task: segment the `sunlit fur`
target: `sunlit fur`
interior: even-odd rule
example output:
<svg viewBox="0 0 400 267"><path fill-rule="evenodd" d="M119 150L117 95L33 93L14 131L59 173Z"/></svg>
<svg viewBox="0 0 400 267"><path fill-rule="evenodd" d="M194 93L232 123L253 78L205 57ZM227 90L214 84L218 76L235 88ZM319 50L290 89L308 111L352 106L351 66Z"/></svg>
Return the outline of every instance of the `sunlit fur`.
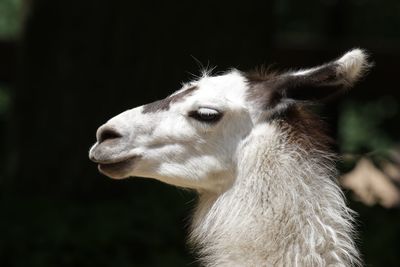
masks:
<svg viewBox="0 0 400 267"><path fill-rule="evenodd" d="M198 204L195 210L190 231L190 240L203 266L245 266L360 266L359 254L353 241L353 213L346 206L344 197L336 182L336 174L333 155L312 140L304 145L300 139L309 134L311 140L318 129L310 127L305 134L290 130L290 123L284 126L279 116L290 104L285 104L277 114L272 116L274 110L264 106L263 99L249 99L250 82L242 72L233 70L216 77L205 75L197 80L184 85L180 92L194 86L198 89L157 111L153 107L146 112L144 106L129 110L113 118L98 130L98 139L105 127L115 129L122 137L95 143L90 152L91 159L99 163L117 162L128 157L137 156L136 162L120 171L102 172L114 178L137 176L154 178L169 184L193 189L198 192ZM359 78L368 65L363 51L355 49L333 63L336 80L327 80L332 85L350 85ZM200 107L213 108L224 113L221 122L211 125L191 119L187 114ZM300 77L303 81L322 67L286 73L281 77ZM290 105L298 105L292 100Z"/></svg>
<svg viewBox="0 0 400 267"><path fill-rule="evenodd" d="M194 215L191 233L191 241L200 247L201 260L208 266L344 266L359 265L358 252L352 240L352 212L347 208L341 191L334 180L336 175L331 155L321 151L305 151L299 146L288 144L286 133L277 131L278 127L265 123L255 127L250 135L244 140L237 153L238 165L235 182L231 188L220 195L205 192L199 195L199 204Z"/></svg>

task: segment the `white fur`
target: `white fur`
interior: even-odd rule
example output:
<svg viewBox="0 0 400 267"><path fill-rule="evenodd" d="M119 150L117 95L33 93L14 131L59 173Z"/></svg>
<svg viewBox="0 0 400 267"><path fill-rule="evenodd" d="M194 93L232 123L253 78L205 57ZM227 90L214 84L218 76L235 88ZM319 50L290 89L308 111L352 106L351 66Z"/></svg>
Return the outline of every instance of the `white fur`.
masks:
<svg viewBox="0 0 400 267"><path fill-rule="evenodd" d="M358 49L354 49L345 54L341 58L337 60L340 66L337 72L343 74L346 78L346 80L352 83L358 80L371 65L368 63L367 58L365 51Z"/></svg>
<svg viewBox="0 0 400 267"><path fill-rule="evenodd" d="M313 158L300 148L285 143L286 138L284 133L279 133L273 125L264 124L256 127L242 143L238 152L238 167L237 176L232 187L222 194L202 193L199 197L199 204L196 210L192 226L191 241L200 246L202 259L206 266L344 266L359 265L358 253L352 240L352 212L346 207L342 193L335 181L336 172L333 168L331 156L326 154L324 158Z"/></svg>
<svg viewBox="0 0 400 267"><path fill-rule="evenodd" d="M323 151L307 150L288 141L288 136L274 123L261 120L259 106L247 98L249 86L245 78L240 72L234 70L221 76L211 77L206 76L183 87L182 92L190 86L197 86L198 90L171 105L169 109L143 114L143 106L125 112L108 121L106 126L116 128L124 137L119 143L102 148L102 153L112 160L135 155L141 157L130 167L129 172L113 177L120 178L131 176L151 177L173 185L195 189L200 194L191 229L191 242L198 248L201 262L207 266L348 266L360 264L357 250L352 239L352 212L346 207L343 195L335 180L336 173L331 155ZM365 56L361 50L353 50L338 60L340 66L339 71L351 80L357 79L365 63ZM214 125L208 125L188 117L188 113L199 108L211 108L225 113L222 120ZM98 142L90 151L93 159L100 146ZM294 75L303 75L314 70L314 68Z"/></svg>

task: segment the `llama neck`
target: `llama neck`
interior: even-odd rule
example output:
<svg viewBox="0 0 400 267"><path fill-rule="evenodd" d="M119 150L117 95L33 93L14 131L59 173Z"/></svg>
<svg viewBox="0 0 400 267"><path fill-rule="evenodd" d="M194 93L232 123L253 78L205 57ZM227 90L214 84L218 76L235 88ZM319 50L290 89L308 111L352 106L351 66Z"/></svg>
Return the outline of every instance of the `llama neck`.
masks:
<svg viewBox="0 0 400 267"><path fill-rule="evenodd" d="M274 129L266 128L255 131L243 147L238 158L238 170L234 185L222 194L201 193L192 226L192 240L200 249L200 254L206 266L328 266L346 266L358 264L357 251L351 239L351 212L347 209L341 192L334 180L334 172L330 158L319 153L314 154L303 150L295 145L288 145L285 136L277 136L268 132Z"/></svg>

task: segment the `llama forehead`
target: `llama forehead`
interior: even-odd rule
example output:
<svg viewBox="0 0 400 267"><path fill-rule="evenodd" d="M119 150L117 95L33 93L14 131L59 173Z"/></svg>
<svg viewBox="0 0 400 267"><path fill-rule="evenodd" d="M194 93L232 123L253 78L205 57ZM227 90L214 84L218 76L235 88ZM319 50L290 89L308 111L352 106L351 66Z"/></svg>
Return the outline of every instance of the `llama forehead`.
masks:
<svg viewBox="0 0 400 267"><path fill-rule="evenodd" d="M202 89L198 93L200 97L212 96L213 97L219 97L229 99L232 101L241 101L244 95L247 88L246 79L238 70L235 70L219 76L204 77L197 82L198 86Z"/></svg>
<svg viewBox="0 0 400 267"><path fill-rule="evenodd" d="M248 109L249 106L247 102L248 98L246 97L249 86L248 85L247 80L242 73L236 70L234 70L220 76L204 77L195 83L200 88L194 95L187 99L187 105L193 108L200 107L207 107L214 108L221 111L236 110L243 110Z"/></svg>
<svg viewBox="0 0 400 267"><path fill-rule="evenodd" d="M184 99L195 91L198 90L198 86L194 85L190 86L186 86L182 89L176 92L170 96L164 99L160 100L144 105L142 111L143 114L149 113L153 113L162 111L166 111L170 109L171 104L184 100Z"/></svg>
<svg viewBox="0 0 400 267"><path fill-rule="evenodd" d="M170 108L185 107L196 105L203 106L215 107L215 108L233 105L238 106L245 106L247 85L245 77L238 71L234 70L219 76L205 76L198 80L189 83L183 86L183 88L177 91L168 97L164 99L143 106L142 113L150 113L166 111L170 110Z"/></svg>

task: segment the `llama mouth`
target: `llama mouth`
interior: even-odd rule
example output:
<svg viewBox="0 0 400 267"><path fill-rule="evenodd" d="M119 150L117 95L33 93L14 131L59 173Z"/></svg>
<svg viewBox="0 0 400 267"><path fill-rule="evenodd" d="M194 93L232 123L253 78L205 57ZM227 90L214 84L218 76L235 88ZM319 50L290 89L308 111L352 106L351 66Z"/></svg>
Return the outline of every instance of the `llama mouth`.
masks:
<svg viewBox="0 0 400 267"><path fill-rule="evenodd" d="M129 172L132 170L133 166L138 158L140 157L138 156L134 156L126 159L122 159L121 161L115 161L111 163L99 163L98 166L99 171L105 175L116 179L125 178L129 176Z"/></svg>

